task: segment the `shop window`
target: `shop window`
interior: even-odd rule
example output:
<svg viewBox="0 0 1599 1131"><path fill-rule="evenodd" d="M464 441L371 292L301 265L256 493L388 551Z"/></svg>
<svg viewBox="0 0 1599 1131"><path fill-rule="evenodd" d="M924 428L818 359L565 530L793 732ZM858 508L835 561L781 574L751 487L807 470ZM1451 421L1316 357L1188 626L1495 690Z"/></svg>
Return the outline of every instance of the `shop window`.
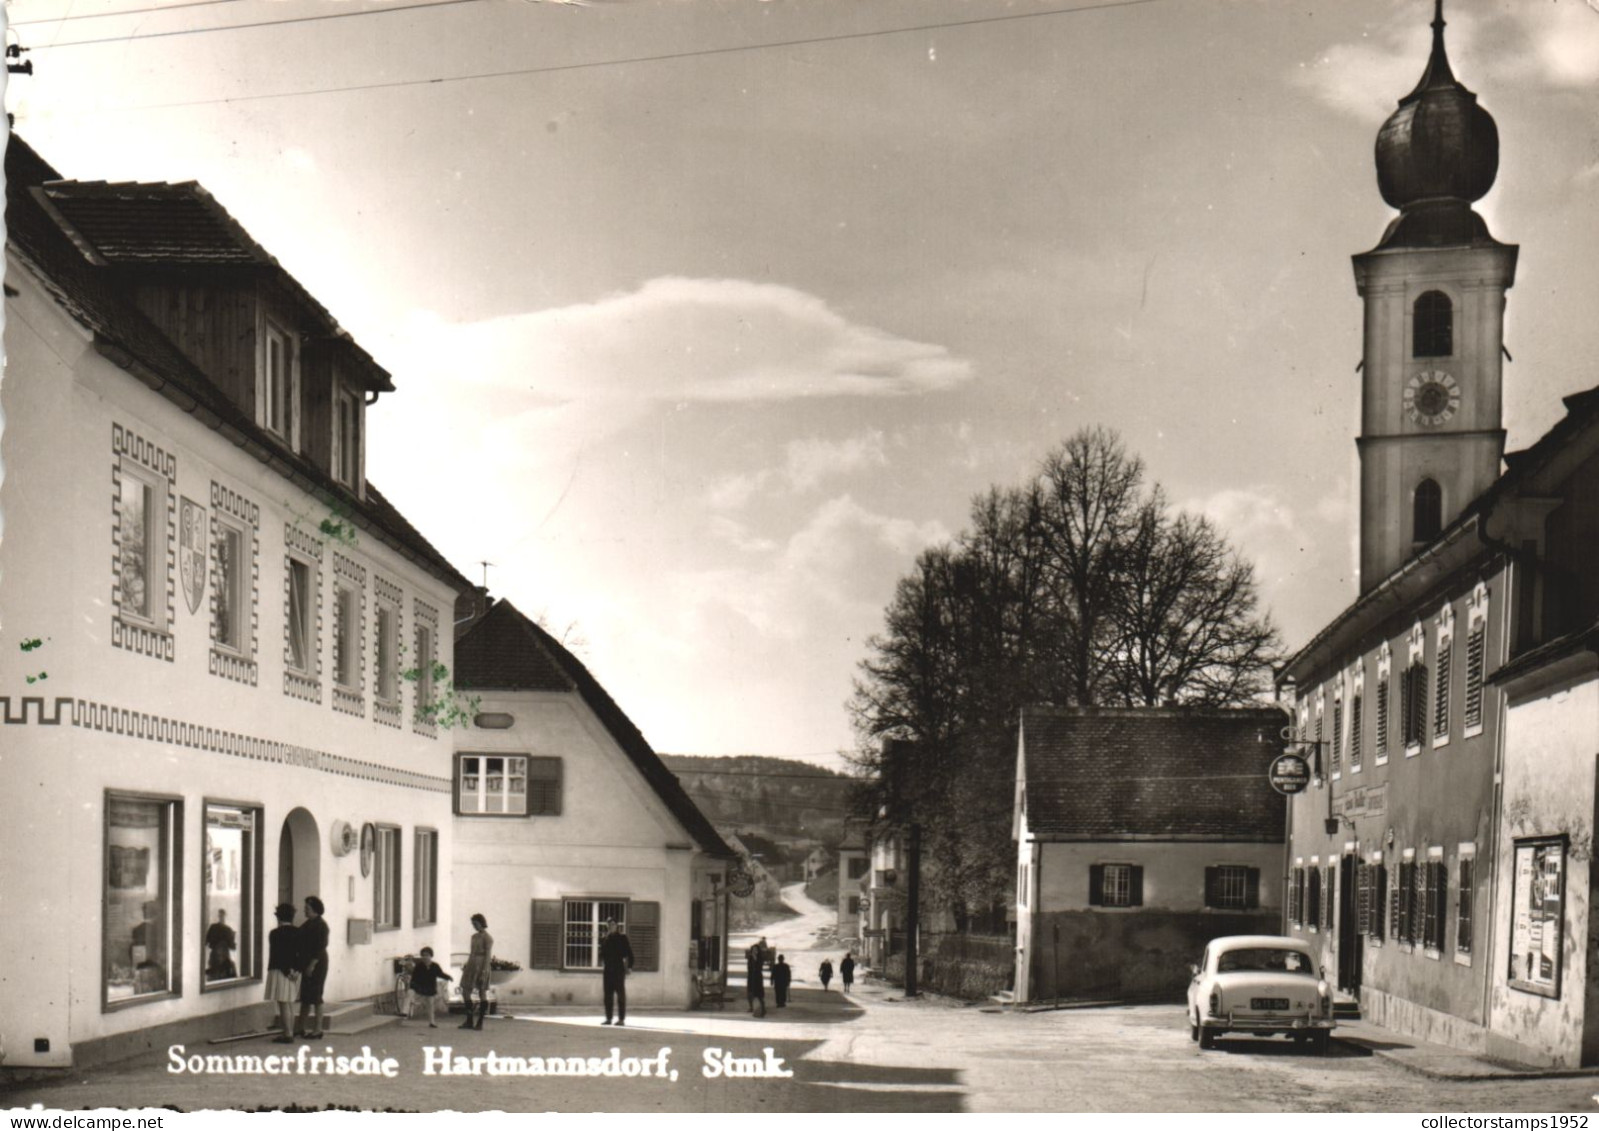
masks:
<svg viewBox="0 0 1599 1131"><path fill-rule="evenodd" d="M430 925L437 922L438 890L438 831L431 829L416 829L414 840L413 872L414 876L413 903L414 926Z"/></svg>
<svg viewBox="0 0 1599 1131"><path fill-rule="evenodd" d="M1260 872L1258 868L1239 865L1208 866L1205 870L1205 907L1222 910L1251 910L1259 907Z"/></svg>
<svg viewBox="0 0 1599 1131"><path fill-rule="evenodd" d="M1090 905L1110 907L1134 907L1143 905L1143 866L1128 864L1096 864L1090 866Z"/></svg>
<svg viewBox="0 0 1599 1131"><path fill-rule="evenodd" d="M395 929L400 926L401 866L401 829L391 825L377 825L373 861L374 903L373 917L375 929Z"/></svg>
<svg viewBox="0 0 1599 1131"><path fill-rule="evenodd" d="M181 994L181 870L182 800L172 798L107 792L105 803L102 947L103 1005L108 1008Z"/></svg>
<svg viewBox="0 0 1599 1131"><path fill-rule="evenodd" d="M205 838L202 862L201 940L203 945L202 986L209 988L218 983L259 977L260 915L260 809L208 802L205 806Z"/></svg>

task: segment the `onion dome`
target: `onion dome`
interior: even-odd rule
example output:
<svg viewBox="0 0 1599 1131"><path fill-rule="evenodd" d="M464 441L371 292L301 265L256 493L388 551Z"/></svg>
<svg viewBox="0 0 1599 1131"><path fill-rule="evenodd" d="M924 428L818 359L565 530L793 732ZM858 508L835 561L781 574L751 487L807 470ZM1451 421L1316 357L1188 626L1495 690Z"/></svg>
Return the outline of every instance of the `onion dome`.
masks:
<svg viewBox="0 0 1599 1131"><path fill-rule="evenodd" d="M1444 47L1442 0L1436 0L1431 56L1422 77L1380 129L1375 151L1379 187L1386 202L1402 211L1383 239L1382 246L1444 246L1490 239L1485 224L1469 207L1492 188L1498 168L1498 132L1492 117L1453 75Z"/></svg>

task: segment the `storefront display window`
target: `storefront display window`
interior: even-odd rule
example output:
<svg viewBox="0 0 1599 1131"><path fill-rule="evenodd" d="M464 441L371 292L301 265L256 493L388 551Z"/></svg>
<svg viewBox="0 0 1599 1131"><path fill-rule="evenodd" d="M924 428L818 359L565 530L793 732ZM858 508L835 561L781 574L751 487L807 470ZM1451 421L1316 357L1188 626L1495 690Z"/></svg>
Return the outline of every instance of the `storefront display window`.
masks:
<svg viewBox="0 0 1599 1131"><path fill-rule="evenodd" d="M1564 911L1565 836L1554 838L1525 839L1515 841L1511 932L1508 977L1511 988L1553 998L1560 996Z"/></svg>
<svg viewBox="0 0 1599 1131"><path fill-rule="evenodd" d="M208 987L217 983L259 977L257 958L259 929L258 838L259 815L256 809L208 802L205 811L205 840L202 865L202 984Z"/></svg>
<svg viewBox="0 0 1599 1131"><path fill-rule="evenodd" d="M105 814L104 909L102 937L105 1005L109 1006L181 992L177 922L182 801L175 798L107 793Z"/></svg>

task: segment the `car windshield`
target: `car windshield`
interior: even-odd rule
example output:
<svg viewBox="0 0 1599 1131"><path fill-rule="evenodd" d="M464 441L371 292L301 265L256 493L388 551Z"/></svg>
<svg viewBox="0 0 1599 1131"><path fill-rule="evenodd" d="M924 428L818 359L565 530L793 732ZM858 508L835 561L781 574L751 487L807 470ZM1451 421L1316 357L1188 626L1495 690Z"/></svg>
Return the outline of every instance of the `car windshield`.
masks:
<svg viewBox="0 0 1599 1131"><path fill-rule="evenodd" d="M1274 972L1309 973L1311 969L1309 958L1299 951L1272 947L1250 947L1226 951L1218 957L1218 973L1237 972Z"/></svg>

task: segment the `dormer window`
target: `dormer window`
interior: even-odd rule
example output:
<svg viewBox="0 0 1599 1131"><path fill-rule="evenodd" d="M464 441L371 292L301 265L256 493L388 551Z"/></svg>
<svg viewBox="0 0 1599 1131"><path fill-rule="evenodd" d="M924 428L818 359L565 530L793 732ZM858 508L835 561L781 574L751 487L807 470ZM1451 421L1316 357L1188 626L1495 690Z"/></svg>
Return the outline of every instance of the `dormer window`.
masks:
<svg viewBox="0 0 1599 1131"><path fill-rule="evenodd" d="M265 325L262 337L263 343L257 387L257 420L263 428L275 435L293 449L297 449L297 421L296 417L298 374L293 335L269 320Z"/></svg>
<svg viewBox="0 0 1599 1131"><path fill-rule="evenodd" d="M361 442L362 398L359 391L336 380L333 411L332 471L337 481L355 491L359 491L361 479Z"/></svg>

